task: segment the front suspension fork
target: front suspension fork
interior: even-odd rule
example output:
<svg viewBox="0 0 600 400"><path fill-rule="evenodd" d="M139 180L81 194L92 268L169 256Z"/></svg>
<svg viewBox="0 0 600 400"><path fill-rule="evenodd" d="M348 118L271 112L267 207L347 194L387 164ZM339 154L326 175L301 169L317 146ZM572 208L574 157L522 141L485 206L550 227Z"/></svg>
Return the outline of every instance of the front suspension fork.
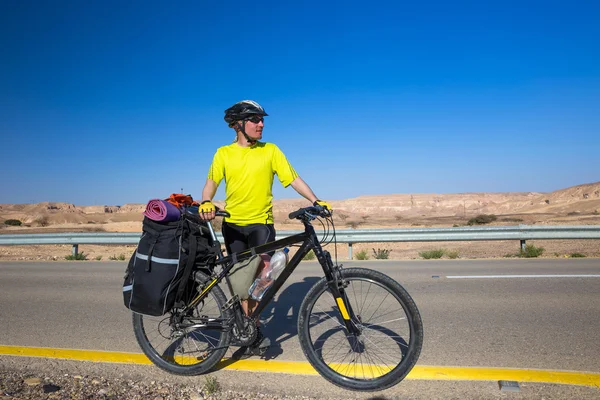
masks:
<svg viewBox="0 0 600 400"><path fill-rule="evenodd" d="M323 259L318 260L328 266L324 268L327 281L330 290L335 300L343 322L348 333L353 336L359 336L362 332L357 325L358 319L353 310L350 304L350 302L345 292L344 283L341 272L341 266L334 266L329 251L316 251L317 257L322 257Z"/></svg>
<svg viewBox="0 0 600 400"><path fill-rule="evenodd" d="M358 319L353 310L343 287L339 287L341 282L336 279L328 283L329 287L333 295L337 305L342 318L342 320L349 334L356 336L360 335L361 331L356 323Z"/></svg>

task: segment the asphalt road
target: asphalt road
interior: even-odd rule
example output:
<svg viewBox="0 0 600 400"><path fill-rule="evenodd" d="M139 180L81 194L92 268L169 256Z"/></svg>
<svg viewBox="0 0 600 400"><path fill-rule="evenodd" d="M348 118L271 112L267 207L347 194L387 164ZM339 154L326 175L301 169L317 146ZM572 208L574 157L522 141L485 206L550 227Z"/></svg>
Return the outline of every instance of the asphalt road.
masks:
<svg viewBox="0 0 600 400"><path fill-rule="evenodd" d="M365 266L386 273L401 283L413 297L423 317L425 337L422 353L418 365L527 368L600 372L600 259L555 259L523 260L501 260L386 261L346 262L345 267ZM123 306L121 288L125 263L109 262L67 262L61 263L5 262L0 264L0 345L29 346L134 352L140 352L132 332L130 312ZM263 314L266 324L266 334L279 346L275 359L305 361L296 336L297 311L303 295L322 274L319 264L305 261L294 273L273 304Z"/></svg>

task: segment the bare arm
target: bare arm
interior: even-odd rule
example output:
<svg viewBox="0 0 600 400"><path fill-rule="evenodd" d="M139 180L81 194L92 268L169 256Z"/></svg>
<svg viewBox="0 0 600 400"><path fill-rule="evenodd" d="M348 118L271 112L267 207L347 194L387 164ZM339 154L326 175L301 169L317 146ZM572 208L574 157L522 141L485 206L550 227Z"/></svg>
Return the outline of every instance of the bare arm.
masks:
<svg viewBox="0 0 600 400"><path fill-rule="evenodd" d="M202 201L203 201L207 200L212 201L217 189L217 185L213 180L209 179L208 178L203 189L202 194Z"/></svg>
<svg viewBox="0 0 600 400"><path fill-rule="evenodd" d="M312 204L318 199L312 190L308 185L301 177L297 177L291 184L292 188L299 194L308 200Z"/></svg>
<svg viewBox="0 0 600 400"><path fill-rule="evenodd" d="M204 187L202 193L202 202L207 201L211 202L216 192L218 185L212 179L207 179ZM200 206L200 210L199 214L201 218L206 221L209 221L215 218L215 213L214 206L212 206L211 203L207 203L207 205L211 205L212 209L211 211L207 212L202 212L202 205Z"/></svg>

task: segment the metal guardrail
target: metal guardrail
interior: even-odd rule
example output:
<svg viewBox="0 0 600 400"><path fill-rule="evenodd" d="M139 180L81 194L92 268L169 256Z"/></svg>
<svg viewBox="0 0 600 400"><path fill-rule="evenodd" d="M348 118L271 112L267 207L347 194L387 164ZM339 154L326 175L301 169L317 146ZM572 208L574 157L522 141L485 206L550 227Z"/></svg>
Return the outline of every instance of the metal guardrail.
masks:
<svg viewBox="0 0 600 400"><path fill-rule="evenodd" d="M349 247L349 259L352 259L352 243L453 241L520 240L521 249L525 249L526 240L565 239L600 239L600 225L566 226L541 226L520 225L514 226L431 228L381 229L336 230L336 243L347 243ZM34 245L57 244L71 244L73 248L73 255L77 254L79 244L137 244L142 233L50 233L48 234L8 234L0 235L0 245ZM301 231L277 231L277 239L290 236ZM222 243L223 239L221 233L217 233L217 237Z"/></svg>

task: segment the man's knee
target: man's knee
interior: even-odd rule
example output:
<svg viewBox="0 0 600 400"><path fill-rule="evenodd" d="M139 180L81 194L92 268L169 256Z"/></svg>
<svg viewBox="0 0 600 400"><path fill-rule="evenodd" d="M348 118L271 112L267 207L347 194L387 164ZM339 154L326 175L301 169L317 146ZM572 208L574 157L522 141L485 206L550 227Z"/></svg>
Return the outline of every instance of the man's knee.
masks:
<svg viewBox="0 0 600 400"><path fill-rule="evenodd" d="M264 276L264 272L267 271L270 263L270 259L271 259L270 255L266 254L262 253L264 254L260 254L261 261L258 267L257 276L265 277Z"/></svg>

